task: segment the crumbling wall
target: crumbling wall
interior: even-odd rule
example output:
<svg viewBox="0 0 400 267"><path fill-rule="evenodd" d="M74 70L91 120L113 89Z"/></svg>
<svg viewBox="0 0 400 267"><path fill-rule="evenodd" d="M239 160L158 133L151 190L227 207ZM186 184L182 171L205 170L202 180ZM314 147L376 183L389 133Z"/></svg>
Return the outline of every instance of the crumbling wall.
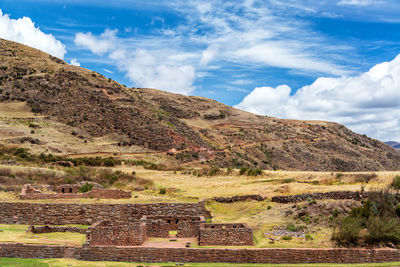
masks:
<svg viewBox="0 0 400 267"><path fill-rule="evenodd" d="M77 233L86 234L87 229L80 228L76 227L68 226L47 226L49 225L41 226L34 226L32 225L28 227L27 232L29 232L37 234L45 233L60 232L73 232Z"/></svg>
<svg viewBox="0 0 400 267"><path fill-rule="evenodd" d="M108 189L94 188L88 192L82 193L78 193L75 187L71 187L71 192L74 192L70 194L68 188L64 188L69 193L44 193L38 190L34 193L26 193L25 194L23 190L19 196L19 198L22 200L50 199L64 199L85 198L99 198L116 199L131 198L131 191L125 191L118 189Z"/></svg>
<svg viewBox="0 0 400 267"><path fill-rule="evenodd" d="M325 199L347 199L358 200L358 201L368 197L368 193L366 192L344 191L332 191L330 192L322 192L301 194L297 195L281 196L276 196L272 197L272 201L274 202L283 203L290 203L303 202L309 199L314 199L318 200Z"/></svg>

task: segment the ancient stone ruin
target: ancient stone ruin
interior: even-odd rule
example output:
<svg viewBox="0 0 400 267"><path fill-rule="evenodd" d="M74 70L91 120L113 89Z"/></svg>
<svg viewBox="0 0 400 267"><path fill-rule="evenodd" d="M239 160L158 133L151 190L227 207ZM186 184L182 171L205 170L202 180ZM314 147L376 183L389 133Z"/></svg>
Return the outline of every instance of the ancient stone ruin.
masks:
<svg viewBox="0 0 400 267"><path fill-rule="evenodd" d="M95 183L89 182L82 182L77 184L69 184L58 186L55 193L45 193L37 189L31 184L25 184L22 189L19 198L22 200L49 199L63 199L86 198L103 198L114 199L131 198L131 192L125 191L118 189L106 189ZM92 185L91 189L87 192L79 193L80 189L86 184Z"/></svg>
<svg viewBox="0 0 400 267"><path fill-rule="evenodd" d="M87 237L86 246L101 245L134 246L139 246L143 244L147 238L170 238L170 231L177 231L176 237L194 238L198 238L198 244L202 246L253 246L253 232L247 225L239 223L229 224L206 224L204 217L200 216L143 216L140 220L133 222L113 222L109 220L97 222L90 227L87 231Z"/></svg>

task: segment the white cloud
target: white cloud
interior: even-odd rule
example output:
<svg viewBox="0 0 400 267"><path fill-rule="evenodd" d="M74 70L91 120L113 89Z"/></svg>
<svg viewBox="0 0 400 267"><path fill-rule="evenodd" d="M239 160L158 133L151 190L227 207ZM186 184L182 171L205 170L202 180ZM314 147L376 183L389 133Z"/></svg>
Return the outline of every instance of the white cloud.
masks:
<svg viewBox="0 0 400 267"><path fill-rule="evenodd" d="M80 66L80 63L78 62L76 58L72 58L74 59L71 59L70 64L74 66Z"/></svg>
<svg viewBox="0 0 400 267"><path fill-rule="evenodd" d="M195 90L194 84L202 75L214 69L220 69L226 66L233 65L237 68L253 69L267 67L275 67L289 69L309 74L343 75L350 73L331 59L342 60L341 52L348 49L338 44L330 45L320 33L314 33L307 24L296 19L284 17L275 14L262 0L250 0L235 4L226 1L214 0L206 3L195 1L171 1L169 5L178 14L183 16L177 26L169 27L167 19L161 23L153 23L154 28L144 35L133 32L130 38L121 38L117 36L117 31L107 29L104 33L97 35L90 33L76 33L75 38L75 45L89 50L95 54L107 56L136 86L145 87L156 87L166 91L189 94Z"/></svg>
<svg viewBox="0 0 400 267"><path fill-rule="evenodd" d="M107 72L108 73L113 74L114 72L108 69L104 68L103 67L103 71Z"/></svg>
<svg viewBox="0 0 400 267"><path fill-rule="evenodd" d="M184 94L189 94L194 90L193 83L196 77L195 69L192 65L184 64L180 64L179 58L181 55L154 53L157 51L150 52L146 50L138 49L130 59L125 62L121 61L119 67L127 72L127 76L134 82L142 87L152 88L156 88L172 92Z"/></svg>
<svg viewBox="0 0 400 267"><path fill-rule="evenodd" d="M66 52L65 46L51 34L46 34L39 29L29 17L25 17L17 19L11 19L8 14L4 14L0 8L0 37L9 40L21 43L35 48L41 50L54 56L63 59Z"/></svg>
<svg viewBox="0 0 400 267"><path fill-rule="evenodd" d="M105 32L98 36L88 33L77 33L75 39L76 44L87 49L97 54L107 53L110 58L119 70L123 71L126 75L136 86L148 88L155 88L176 93L189 94L194 91L195 87L193 86L196 76L195 67L190 62L194 59L198 60L196 55L190 53L182 52L158 46L158 41L136 41L136 49L131 49L130 40L124 40L117 37L117 31L107 29ZM162 42L166 44L164 40Z"/></svg>
<svg viewBox="0 0 400 267"><path fill-rule="evenodd" d="M342 5L359 6L369 6L373 4L382 3L382 1L372 0L342 0L338 2L338 5Z"/></svg>
<svg viewBox="0 0 400 267"><path fill-rule="evenodd" d="M114 30L106 29L99 37L95 36L90 32L86 33L77 33L75 36L75 44L82 47L89 49L92 53L99 54L103 54L110 51L115 47L116 43L116 39L117 30Z"/></svg>
<svg viewBox="0 0 400 267"><path fill-rule="evenodd" d="M310 85L301 88L291 95L291 90L286 84L275 88L267 87L257 87L235 107L255 113L284 118L335 121L346 125L357 132L383 140L400 140L400 55L393 60L376 65L368 71L358 76L350 77L329 78L323 77L317 79Z"/></svg>

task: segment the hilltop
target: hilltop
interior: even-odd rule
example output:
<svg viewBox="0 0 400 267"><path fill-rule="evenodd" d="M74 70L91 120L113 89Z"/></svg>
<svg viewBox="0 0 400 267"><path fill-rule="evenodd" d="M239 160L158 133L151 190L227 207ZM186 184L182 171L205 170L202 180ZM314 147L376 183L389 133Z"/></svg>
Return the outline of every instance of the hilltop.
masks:
<svg viewBox="0 0 400 267"><path fill-rule="evenodd" d="M168 165L180 166L184 165L199 166L205 165L221 167L247 167L269 169L333 171L363 171L398 170L400 166L400 153L388 145L364 135L356 134L344 126L333 122L315 121L284 120L266 116L261 116L239 110L207 98L173 94L154 89L136 88L128 88L93 71L70 65L59 59L38 50L13 42L0 39L0 143L26 146L34 152L45 152L63 155L108 155L122 157L148 157Z"/></svg>

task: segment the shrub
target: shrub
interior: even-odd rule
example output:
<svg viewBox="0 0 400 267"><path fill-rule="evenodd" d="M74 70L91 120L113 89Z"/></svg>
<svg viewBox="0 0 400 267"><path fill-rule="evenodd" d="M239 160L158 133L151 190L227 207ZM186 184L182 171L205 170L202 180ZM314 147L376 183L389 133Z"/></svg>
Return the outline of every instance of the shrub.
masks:
<svg viewBox="0 0 400 267"><path fill-rule="evenodd" d="M239 173L240 175L244 175L248 170L247 168L241 168Z"/></svg>
<svg viewBox="0 0 400 267"><path fill-rule="evenodd" d="M94 186L94 184L88 183L87 182L81 186L78 191L81 193L85 193L91 191Z"/></svg>
<svg viewBox="0 0 400 267"><path fill-rule="evenodd" d="M366 242L370 244L388 243L399 244L400 242L400 230L399 221L393 218L380 218L375 216L368 219L367 224L368 234L366 238Z"/></svg>
<svg viewBox="0 0 400 267"><path fill-rule="evenodd" d="M295 180L291 178L287 178L283 180L282 183L291 183L295 182Z"/></svg>
<svg viewBox="0 0 400 267"><path fill-rule="evenodd" d="M338 245L342 245L357 244L360 238L360 234L362 227L362 221L360 217L356 217L348 216L343 219L340 223L337 230L335 227L332 238Z"/></svg>
<svg viewBox="0 0 400 267"><path fill-rule="evenodd" d="M292 236L286 236L288 235L284 236L281 238L284 240L292 240L293 239Z"/></svg>
<svg viewBox="0 0 400 267"><path fill-rule="evenodd" d="M392 183L391 182L390 187L396 190L400 190L400 175L398 175L394 177Z"/></svg>
<svg viewBox="0 0 400 267"><path fill-rule="evenodd" d="M160 188L159 193L163 195L166 194L166 189L164 188Z"/></svg>
<svg viewBox="0 0 400 267"><path fill-rule="evenodd" d="M313 240L314 238L310 235L312 234L307 233L305 236L306 240Z"/></svg>
<svg viewBox="0 0 400 267"><path fill-rule="evenodd" d="M368 193L368 200L362 206L352 209L351 213L346 217L339 221L338 229L335 229L332 238L339 245L347 245L356 244L361 241L366 244L374 245L379 244L386 245L393 244L400 245L400 221L399 217L400 209L398 199L387 189L384 190L371 192Z"/></svg>

